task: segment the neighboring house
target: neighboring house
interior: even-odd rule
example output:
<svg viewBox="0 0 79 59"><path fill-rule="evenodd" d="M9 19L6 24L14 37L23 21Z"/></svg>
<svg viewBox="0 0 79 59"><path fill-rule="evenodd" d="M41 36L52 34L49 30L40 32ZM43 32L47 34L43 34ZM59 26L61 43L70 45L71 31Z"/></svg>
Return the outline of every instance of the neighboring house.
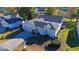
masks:
<svg viewBox="0 0 79 59"><path fill-rule="evenodd" d="M1 26L3 26L5 28L11 29L15 29L21 26L22 22L22 19L18 18L15 18L7 19L3 17L1 21L0 20Z"/></svg>
<svg viewBox="0 0 79 59"><path fill-rule="evenodd" d="M11 19L12 17L12 15L4 15L3 18L7 19Z"/></svg>
<svg viewBox="0 0 79 59"><path fill-rule="evenodd" d="M6 30L3 26L2 27L0 23L0 33L2 33L6 31Z"/></svg>
<svg viewBox="0 0 79 59"><path fill-rule="evenodd" d="M0 8L0 16L3 16L9 14L11 13L7 10L5 9L7 8L1 7Z"/></svg>
<svg viewBox="0 0 79 59"><path fill-rule="evenodd" d="M63 15L64 17L71 18L71 14L73 13L76 8L74 7L61 7L63 8L58 8L59 12L58 13L59 15Z"/></svg>
<svg viewBox="0 0 79 59"><path fill-rule="evenodd" d="M10 9L8 7L5 8L5 7L0 7L0 16L2 16L5 17L6 19L15 18L17 14L16 14L16 9L14 10L14 8L11 8ZM14 11L13 10L14 10ZM15 12L14 12L15 11ZM14 13L13 12L14 12ZM15 14L14 14L15 13Z"/></svg>
<svg viewBox="0 0 79 59"><path fill-rule="evenodd" d="M23 25L24 30L27 30L27 28L30 32L35 31L33 32L38 33L42 35L48 35L48 36L53 38L57 36L57 34L61 27L63 23L64 19L64 17L62 16L43 16L34 20L28 21L24 24L26 25Z"/></svg>
<svg viewBox="0 0 79 59"><path fill-rule="evenodd" d="M77 33L78 38L79 36L79 22L77 22L76 25Z"/></svg>
<svg viewBox="0 0 79 59"><path fill-rule="evenodd" d="M3 19L0 17L0 33L2 33L6 31L6 30L2 25L1 23ZM5 23L4 22L4 24L5 24Z"/></svg>
<svg viewBox="0 0 79 59"><path fill-rule="evenodd" d="M37 7L35 10L36 13L40 15L42 15L46 13L47 8L45 7Z"/></svg>

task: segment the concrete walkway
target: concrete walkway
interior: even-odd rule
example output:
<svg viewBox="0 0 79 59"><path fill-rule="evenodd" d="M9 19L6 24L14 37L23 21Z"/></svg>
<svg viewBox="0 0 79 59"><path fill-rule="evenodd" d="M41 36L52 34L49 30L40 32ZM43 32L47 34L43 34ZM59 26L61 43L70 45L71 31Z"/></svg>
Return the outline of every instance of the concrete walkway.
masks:
<svg viewBox="0 0 79 59"><path fill-rule="evenodd" d="M64 35L65 36L63 32L65 31L63 30L62 30L59 35L59 37L58 37L61 42L61 45L59 49L57 50L60 51L65 51L66 43L64 39Z"/></svg>

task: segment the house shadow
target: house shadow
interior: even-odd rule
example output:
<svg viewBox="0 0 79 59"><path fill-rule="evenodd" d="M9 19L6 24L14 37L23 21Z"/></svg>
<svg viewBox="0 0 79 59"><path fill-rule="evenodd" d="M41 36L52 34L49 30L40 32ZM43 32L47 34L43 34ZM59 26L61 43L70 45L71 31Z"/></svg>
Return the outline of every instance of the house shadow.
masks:
<svg viewBox="0 0 79 59"><path fill-rule="evenodd" d="M50 41L48 40L53 40L46 35L47 36L36 35L38 36L33 36L26 39L26 45L30 45L35 44L41 45L45 42Z"/></svg>
<svg viewBox="0 0 79 59"><path fill-rule="evenodd" d="M26 42L26 45L33 45L33 44L36 44L42 46L45 43L50 40L52 41L53 39L49 37L46 34L45 36L42 36L43 35L37 34L35 36L31 36L27 38L26 39L27 35L26 36L27 32L24 32L22 33L22 31L20 30L10 34L10 35L7 36L7 39L12 39L12 38L15 38L15 36L18 36L18 38L24 38L25 41ZM54 44L53 43L48 45L48 46L45 47L45 49L46 51L55 51L58 50L60 48L60 45ZM20 36L18 36L19 33L22 33ZM25 37L25 38L24 37ZM47 43L48 44L48 43Z"/></svg>
<svg viewBox="0 0 79 59"><path fill-rule="evenodd" d="M79 38L78 38L76 30L73 30L69 31L67 39L66 44L71 47L75 47L79 46Z"/></svg>
<svg viewBox="0 0 79 59"><path fill-rule="evenodd" d="M15 36L23 31L23 29L22 31L20 27L19 30L16 31L11 33L12 34L7 35L6 39L11 39L15 37L13 36ZM11 29L10 31L12 31Z"/></svg>
<svg viewBox="0 0 79 59"><path fill-rule="evenodd" d="M53 39L51 39L51 38L46 35L47 36L43 36L39 35L38 36L34 36L27 39L26 40L26 45L30 45L35 44L42 46L42 44L43 44L48 41ZM59 49L60 47L60 45L51 43L52 44L50 44L47 46L45 46L45 50L48 51L55 51Z"/></svg>

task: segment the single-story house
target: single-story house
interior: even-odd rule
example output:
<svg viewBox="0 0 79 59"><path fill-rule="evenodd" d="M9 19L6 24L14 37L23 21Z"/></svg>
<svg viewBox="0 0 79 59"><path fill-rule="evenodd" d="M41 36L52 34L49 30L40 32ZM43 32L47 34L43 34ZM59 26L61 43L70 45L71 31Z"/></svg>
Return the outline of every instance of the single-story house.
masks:
<svg viewBox="0 0 79 59"><path fill-rule="evenodd" d="M53 38L57 36L57 34L61 27L63 23L64 17L62 16L43 16L39 18L37 18L37 19L25 22L25 25L23 25L23 29L25 30L28 29L31 33L33 31L37 33L40 33L42 35L47 35ZM29 24L28 25L28 23L29 23Z"/></svg>
<svg viewBox="0 0 79 59"><path fill-rule="evenodd" d="M37 7L35 10L36 13L42 15L46 13L47 8L45 7Z"/></svg>
<svg viewBox="0 0 79 59"><path fill-rule="evenodd" d="M49 23L55 28L56 32L55 36L57 36L57 32L59 31L63 23L64 19L64 17L62 16L51 16L47 15L49 16L43 16L38 19L40 20L34 20L37 21L42 22Z"/></svg>
<svg viewBox="0 0 79 59"><path fill-rule="evenodd" d="M3 18L7 19L11 19L12 17L12 15L4 15Z"/></svg>

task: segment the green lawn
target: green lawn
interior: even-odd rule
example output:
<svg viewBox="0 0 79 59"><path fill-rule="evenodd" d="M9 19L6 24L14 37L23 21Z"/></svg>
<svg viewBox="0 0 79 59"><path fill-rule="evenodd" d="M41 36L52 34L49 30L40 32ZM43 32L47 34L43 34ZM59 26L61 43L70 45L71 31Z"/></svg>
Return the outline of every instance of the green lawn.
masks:
<svg viewBox="0 0 79 59"><path fill-rule="evenodd" d="M6 39L7 36L15 32L21 30L19 28L11 31L9 31L2 33L0 33L0 40L5 39Z"/></svg>
<svg viewBox="0 0 79 59"><path fill-rule="evenodd" d="M65 20L63 21L67 22L71 22L71 19L65 18ZM76 21L75 17L73 20L72 18L72 22L76 22ZM78 20L79 22L79 19Z"/></svg>

